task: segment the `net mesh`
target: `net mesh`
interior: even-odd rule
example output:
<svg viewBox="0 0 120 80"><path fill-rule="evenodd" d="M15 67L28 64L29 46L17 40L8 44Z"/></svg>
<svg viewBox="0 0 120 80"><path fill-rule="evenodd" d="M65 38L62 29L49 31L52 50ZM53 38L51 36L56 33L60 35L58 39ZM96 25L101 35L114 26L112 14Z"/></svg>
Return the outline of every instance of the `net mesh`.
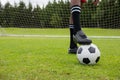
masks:
<svg viewBox="0 0 120 80"><path fill-rule="evenodd" d="M69 1L67 0L66 1L60 0L59 1L53 0L54 1L50 1L46 4L47 5L41 6L38 4L33 6L33 4L32 3L28 1L29 2L28 6L24 1L20 1L17 5L17 3L11 4L8 2L5 4L3 5L0 1L0 25L1 27L0 28L13 28L11 29L18 28L68 28L69 23L70 9ZM120 29L120 14L119 16L120 10L120 0L101 0L98 6L94 6L91 2L85 3L82 8L81 19L81 24L83 28L109 28ZM0 30L3 31L2 29Z"/></svg>

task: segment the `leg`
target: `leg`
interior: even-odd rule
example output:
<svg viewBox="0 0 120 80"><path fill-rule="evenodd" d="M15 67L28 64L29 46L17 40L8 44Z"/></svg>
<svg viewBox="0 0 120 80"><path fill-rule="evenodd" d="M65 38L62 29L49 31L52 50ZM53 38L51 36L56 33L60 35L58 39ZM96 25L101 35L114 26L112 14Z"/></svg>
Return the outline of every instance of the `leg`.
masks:
<svg viewBox="0 0 120 80"><path fill-rule="evenodd" d="M74 42L73 38L74 30L74 26L72 16L71 14L69 23L70 33L70 47L68 51L68 53L76 53L77 49L78 48L76 43ZM80 6L80 1L78 0L71 0L70 8L71 7L72 9L72 6L77 5ZM79 26L78 28L80 28ZM76 4L76 3L77 3L78 4Z"/></svg>
<svg viewBox="0 0 120 80"><path fill-rule="evenodd" d="M68 53L72 53L76 54L78 48L76 43L75 43L73 39L73 35L74 27L73 22L70 16L69 26L70 32L70 46L68 52Z"/></svg>
<svg viewBox="0 0 120 80"><path fill-rule="evenodd" d="M81 0L71 0L71 14L72 18L71 19L71 24L72 22L74 26L73 37L73 38L76 43L83 44L89 44L93 42L89 39L87 37L83 31L82 31L80 23L80 19L81 7L80 8L81 4Z"/></svg>

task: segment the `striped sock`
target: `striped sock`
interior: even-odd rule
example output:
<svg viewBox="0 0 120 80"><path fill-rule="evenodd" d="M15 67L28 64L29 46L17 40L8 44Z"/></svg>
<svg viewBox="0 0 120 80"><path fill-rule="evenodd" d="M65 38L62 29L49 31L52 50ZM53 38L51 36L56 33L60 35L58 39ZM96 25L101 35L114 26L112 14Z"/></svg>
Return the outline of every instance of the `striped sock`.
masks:
<svg viewBox="0 0 120 80"><path fill-rule="evenodd" d="M81 31L80 20L80 14L81 10L80 6L76 5L75 5L71 7L71 12L73 21L74 29L75 27L75 32L79 31L80 29Z"/></svg>

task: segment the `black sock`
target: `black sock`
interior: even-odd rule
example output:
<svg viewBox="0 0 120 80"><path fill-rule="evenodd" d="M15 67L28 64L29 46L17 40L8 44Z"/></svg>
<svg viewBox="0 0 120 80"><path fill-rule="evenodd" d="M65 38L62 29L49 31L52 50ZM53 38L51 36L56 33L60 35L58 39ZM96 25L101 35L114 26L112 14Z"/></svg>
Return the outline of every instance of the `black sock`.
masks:
<svg viewBox="0 0 120 80"><path fill-rule="evenodd" d="M74 31L73 33L74 29L74 25L70 24L69 26L70 32L70 47L71 49L76 48L77 48L77 44L76 44L73 39L73 35Z"/></svg>
<svg viewBox="0 0 120 80"><path fill-rule="evenodd" d="M75 31L75 33L80 30L81 30L80 21L80 14L81 10L80 6L76 5L75 5L71 7L71 11L73 22L74 27Z"/></svg>

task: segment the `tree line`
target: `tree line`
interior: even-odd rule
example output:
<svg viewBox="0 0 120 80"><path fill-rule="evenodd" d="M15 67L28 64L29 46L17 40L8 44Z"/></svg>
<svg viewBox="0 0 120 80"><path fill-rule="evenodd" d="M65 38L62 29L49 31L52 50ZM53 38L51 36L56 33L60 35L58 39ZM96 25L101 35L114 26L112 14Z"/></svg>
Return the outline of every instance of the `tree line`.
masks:
<svg viewBox="0 0 120 80"><path fill-rule="evenodd" d="M42 7L39 6L39 4L34 7L30 1L28 5L27 5L22 1L21 0L18 4L14 3L14 6L12 5L8 2L4 5L3 6L0 1L0 24L3 27L11 27L28 28L64 28L68 27L69 23L70 9L69 1L67 1L59 0L58 2L55 0L52 2L49 1L47 5ZM84 27L91 27L108 28L120 28L120 14L119 16L120 10L120 0L102 0L99 4L98 6L94 6L91 2L89 2L83 5L81 15L81 25Z"/></svg>

